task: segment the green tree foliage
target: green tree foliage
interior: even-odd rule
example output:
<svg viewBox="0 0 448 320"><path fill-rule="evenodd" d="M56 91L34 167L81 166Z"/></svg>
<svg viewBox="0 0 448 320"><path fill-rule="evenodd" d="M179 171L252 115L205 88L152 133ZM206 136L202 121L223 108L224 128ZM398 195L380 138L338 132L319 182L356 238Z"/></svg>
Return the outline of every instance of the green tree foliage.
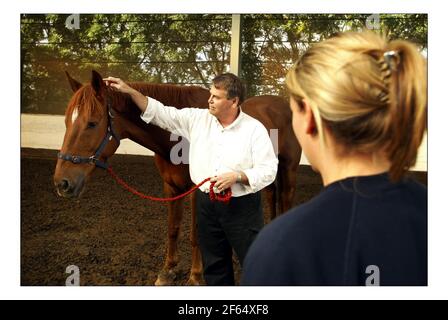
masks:
<svg viewBox="0 0 448 320"><path fill-rule="evenodd" d="M131 81L146 81L160 83L195 84L207 87L215 75L229 70L231 30L231 15L201 14L196 15L174 14L169 15L101 14L80 16L80 28L72 30L64 26L68 15L26 15L21 16L21 50L22 112L35 113L63 114L71 93L63 71L69 71L75 78L85 82L89 81L91 70L95 69L105 76L112 75ZM242 77L247 82L249 96L264 94L275 94L286 95L283 83L287 70L309 46L340 31L362 29L369 15L277 15L255 14L242 16ZM416 42L424 52L427 47L427 15L400 15L380 15L380 31L392 38L402 38Z"/></svg>
<svg viewBox="0 0 448 320"><path fill-rule="evenodd" d="M256 15L244 15L243 36L243 60L242 74L248 85L248 92L253 95L262 94L276 94L287 96L284 85L284 77L291 66L313 43L321 41L338 32L353 30L361 30L366 28L366 21L372 19L371 15L355 15L351 14L343 15L328 14L298 15ZM391 39L406 39L417 43L421 50L425 51L427 47L427 15L416 15L396 14L392 15L379 15L379 32L385 34Z"/></svg>

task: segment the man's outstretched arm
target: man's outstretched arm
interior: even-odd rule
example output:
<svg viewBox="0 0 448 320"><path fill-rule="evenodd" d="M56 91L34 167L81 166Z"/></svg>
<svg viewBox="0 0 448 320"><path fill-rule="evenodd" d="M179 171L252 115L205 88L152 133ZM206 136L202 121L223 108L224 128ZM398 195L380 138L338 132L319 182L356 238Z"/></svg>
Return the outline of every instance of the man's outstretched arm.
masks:
<svg viewBox="0 0 448 320"><path fill-rule="evenodd" d="M145 112L148 104L148 98L144 95L135 89L126 84L124 81L119 78L112 77L108 77L103 79L106 83L107 86L111 87L120 92L129 94L134 102L142 112Z"/></svg>

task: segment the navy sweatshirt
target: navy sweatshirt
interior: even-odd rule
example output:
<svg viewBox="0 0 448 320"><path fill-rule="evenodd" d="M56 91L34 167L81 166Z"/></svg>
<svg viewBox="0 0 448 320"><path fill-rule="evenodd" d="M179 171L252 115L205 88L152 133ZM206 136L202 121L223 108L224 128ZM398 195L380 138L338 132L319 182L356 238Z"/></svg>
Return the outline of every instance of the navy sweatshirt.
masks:
<svg viewBox="0 0 448 320"><path fill-rule="evenodd" d="M384 286L427 286L427 188L411 179L405 179L398 183L390 183L387 173L377 175L349 178L332 183L323 189L320 194L310 201L289 211L276 219L262 230L252 245L244 261L241 285L276 285L283 286L308 285L312 286L355 285L377 284Z"/></svg>

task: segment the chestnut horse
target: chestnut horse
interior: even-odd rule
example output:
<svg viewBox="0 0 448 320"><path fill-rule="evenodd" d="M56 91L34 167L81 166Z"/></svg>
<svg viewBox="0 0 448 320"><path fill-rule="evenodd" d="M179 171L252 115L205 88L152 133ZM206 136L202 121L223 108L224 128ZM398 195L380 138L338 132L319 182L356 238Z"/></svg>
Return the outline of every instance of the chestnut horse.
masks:
<svg viewBox="0 0 448 320"><path fill-rule="evenodd" d="M107 159L113 155L118 147L120 139L127 138L155 152L155 163L164 182L164 192L167 197L172 197L184 192L193 187L187 164L173 164L170 159L170 151L177 142L170 139L170 133L154 125L145 123L140 117L141 112L133 102L129 95L116 92L106 87L100 74L92 70L91 83L83 85L66 73L74 94L69 102L65 115L66 130L61 150L59 154L54 175L54 181L58 194L65 197L77 197L81 194L88 179L97 166L105 168ZM278 129L278 149L279 165L276 182L266 188L272 219L277 215L276 200L279 199L279 211L284 212L291 207L295 190L297 169L300 160L301 148L297 143L291 125L291 112L287 103L284 99L274 96L261 96L248 99L242 104L242 110L262 122L267 129ZM129 85L146 95L154 98L167 105L179 108L188 107L208 108L209 91L203 88L192 86L179 86L164 84L130 83ZM174 269L178 262L177 244L183 212L183 200L168 202L168 243L167 254L163 268L159 273L155 285L164 285L172 283L175 274ZM197 239L194 192L191 198L192 218L190 238L192 249L192 263L188 285L198 285L202 280L202 264Z"/></svg>

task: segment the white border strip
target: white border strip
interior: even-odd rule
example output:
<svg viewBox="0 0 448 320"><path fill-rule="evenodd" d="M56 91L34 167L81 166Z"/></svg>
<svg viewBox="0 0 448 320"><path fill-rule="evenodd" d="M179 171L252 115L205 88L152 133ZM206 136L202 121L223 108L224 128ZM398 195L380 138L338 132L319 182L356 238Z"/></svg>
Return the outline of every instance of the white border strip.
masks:
<svg viewBox="0 0 448 320"><path fill-rule="evenodd" d="M153 2L109 0L106 7L103 1L80 0L72 3L66 2L21 0L9 3L0 22L3 30L8 30L4 34L4 43L8 43L8 50L2 50L2 59L4 63L3 73L8 76L0 77L1 87L8 91L3 104L3 115L4 123L0 127L4 152L13 156L3 156L0 163L4 169L1 191L3 198L0 220L0 245L2 253L2 262L0 266L0 298L9 299L101 299L186 299L245 299L249 296L254 299L447 299L448 278L446 272L448 265L446 250L448 217L444 191L446 187L446 167L447 149L443 147L446 143L446 123L448 109L443 107L446 89L446 63L447 41L443 41L446 28L446 12L441 1L430 0L424 1L417 0L399 1L380 0L367 2L318 0L310 1L292 1L288 0L266 1L253 0L241 1L219 8L213 2L168 0L160 2L155 6ZM247 12L278 13L404 13L429 12L429 73L430 77L429 96L429 129L431 133L430 153L431 169L428 173L429 195L429 288L390 288L290 287L266 287L242 288L212 287L122 288L109 287L105 288L20 288L20 281L20 121L20 13L58 12L75 13L89 12L98 13L155 13L155 9L162 13L173 12L193 12L197 13L216 12L243 13Z"/></svg>

